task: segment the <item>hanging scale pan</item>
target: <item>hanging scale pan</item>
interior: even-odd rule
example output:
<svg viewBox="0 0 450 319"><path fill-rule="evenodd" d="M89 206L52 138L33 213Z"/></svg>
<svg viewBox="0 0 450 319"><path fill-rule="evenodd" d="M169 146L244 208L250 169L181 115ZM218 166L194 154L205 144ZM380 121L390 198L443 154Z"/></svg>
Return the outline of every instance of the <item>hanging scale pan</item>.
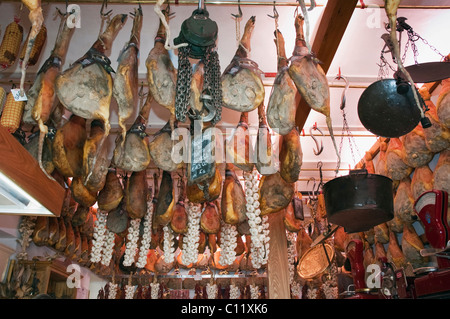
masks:
<svg viewBox="0 0 450 319"><path fill-rule="evenodd" d="M413 130L418 124L421 119L421 115L419 110L415 103L414 96L411 87L408 83L402 83L402 90L398 90L399 87L395 79L384 79L372 83L362 94L358 103L358 115L361 122L367 130L378 136L394 138L402 136Z"/></svg>
<svg viewBox="0 0 450 319"><path fill-rule="evenodd" d="M425 63L415 64L404 68L408 71L414 82L419 83L426 83L439 81L450 77L450 62L428 62L430 63Z"/></svg>

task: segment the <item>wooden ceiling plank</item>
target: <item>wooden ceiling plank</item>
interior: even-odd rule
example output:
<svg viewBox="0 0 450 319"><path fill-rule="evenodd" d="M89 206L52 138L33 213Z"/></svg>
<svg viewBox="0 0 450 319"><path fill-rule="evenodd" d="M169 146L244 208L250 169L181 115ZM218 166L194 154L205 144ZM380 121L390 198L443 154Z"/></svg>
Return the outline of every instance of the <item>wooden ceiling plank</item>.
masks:
<svg viewBox="0 0 450 319"><path fill-rule="evenodd" d="M330 66L339 46L349 22L358 2L357 0L328 0L319 24L318 29L311 46L314 53L318 59L322 62L321 66L326 74ZM296 115L296 124L300 131L302 130L311 110L308 104L301 98Z"/></svg>

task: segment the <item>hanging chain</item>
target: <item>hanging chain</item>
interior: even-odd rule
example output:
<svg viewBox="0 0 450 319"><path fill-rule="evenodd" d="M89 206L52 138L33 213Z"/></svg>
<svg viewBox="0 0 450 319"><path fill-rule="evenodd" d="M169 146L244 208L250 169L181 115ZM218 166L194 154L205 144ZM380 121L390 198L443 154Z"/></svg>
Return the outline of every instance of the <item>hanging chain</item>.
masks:
<svg viewBox="0 0 450 319"><path fill-rule="evenodd" d="M206 50L205 59L204 57L205 68L204 83L203 87L206 91L212 98L212 107L215 111L215 117L212 119L211 124L214 125L221 120L222 104L222 91L220 77L221 76L218 52L214 49L213 45Z"/></svg>
<svg viewBox="0 0 450 319"><path fill-rule="evenodd" d="M179 64L178 71L177 81L176 86L175 107L175 111L176 119L181 122L185 122L186 118L187 108L189 103L191 90L190 88L192 73L192 68L189 60L190 46L180 47L178 53Z"/></svg>

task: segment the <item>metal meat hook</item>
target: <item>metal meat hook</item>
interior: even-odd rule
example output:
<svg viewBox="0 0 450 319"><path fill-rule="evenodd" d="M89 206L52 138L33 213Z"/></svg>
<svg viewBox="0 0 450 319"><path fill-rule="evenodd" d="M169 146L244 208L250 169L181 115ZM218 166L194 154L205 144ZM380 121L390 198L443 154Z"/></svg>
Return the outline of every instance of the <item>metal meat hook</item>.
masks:
<svg viewBox="0 0 450 319"><path fill-rule="evenodd" d="M276 1L274 1L273 4L273 13L274 15L272 16L268 14L267 15L271 18L276 20L277 21L279 17L279 14L277 10L275 4L276 6Z"/></svg>
<svg viewBox="0 0 450 319"><path fill-rule="evenodd" d="M347 78L342 76L339 74L338 74L335 79L338 80L344 80L345 82L345 86L341 96L341 103L340 108L342 111L345 107L346 103L346 93L349 87L349 82Z"/></svg>
<svg viewBox="0 0 450 319"><path fill-rule="evenodd" d="M316 149L313 150L313 151L316 156L320 155L323 151L324 147L323 146L323 141L321 141L320 146L320 148L318 142L312 131L315 130L316 130L322 135L320 136L324 136L323 132L315 125L311 127L309 131L311 136L314 141L316 145Z"/></svg>
<svg viewBox="0 0 450 319"><path fill-rule="evenodd" d="M238 0L238 14L231 14L233 17L237 19L242 18L243 15L240 4L240 0Z"/></svg>

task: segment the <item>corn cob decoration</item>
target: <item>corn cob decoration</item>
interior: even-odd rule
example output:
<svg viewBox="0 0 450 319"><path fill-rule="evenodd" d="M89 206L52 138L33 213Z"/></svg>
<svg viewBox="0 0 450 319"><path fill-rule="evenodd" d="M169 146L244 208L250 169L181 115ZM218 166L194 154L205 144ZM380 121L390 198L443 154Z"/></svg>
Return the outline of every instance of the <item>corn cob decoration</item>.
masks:
<svg viewBox="0 0 450 319"><path fill-rule="evenodd" d="M14 133L20 126L21 121L23 112L26 102L24 101L15 101L14 97L12 93L8 93L6 97L6 101L3 110L0 120L0 124L7 129L10 133Z"/></svg>
<svg viewBox="0 0 450 319"><path fill-rule="evenodd" d="M15 62L18 56L20 48L21 43L23 39L23 27L19 23L20 19L15 17L13 22L10 23L5 30L2 42L0 46L0 69L6 69L12 66Z"/></svg>
<svg viewBox="0 0 450 319"><path fill-rule="evenodd" d="M3 104L5 100L6 94L5 89L4 91L3 87L0 87L0 115L3 108Z"/></svg>
<svg viewBox="0 0 450 319"><path fill-rule="evenodd" d="M47 37L47 30L45 26L43 25L39 33L38 34L31 50L27 66L31 66L35 65L38 61L41 53L46 41ZM30 28L30 32L27 37L22 48L20 55L20 60L23 61L25 56L27 45L31 31L31 29Z"/></svg>

